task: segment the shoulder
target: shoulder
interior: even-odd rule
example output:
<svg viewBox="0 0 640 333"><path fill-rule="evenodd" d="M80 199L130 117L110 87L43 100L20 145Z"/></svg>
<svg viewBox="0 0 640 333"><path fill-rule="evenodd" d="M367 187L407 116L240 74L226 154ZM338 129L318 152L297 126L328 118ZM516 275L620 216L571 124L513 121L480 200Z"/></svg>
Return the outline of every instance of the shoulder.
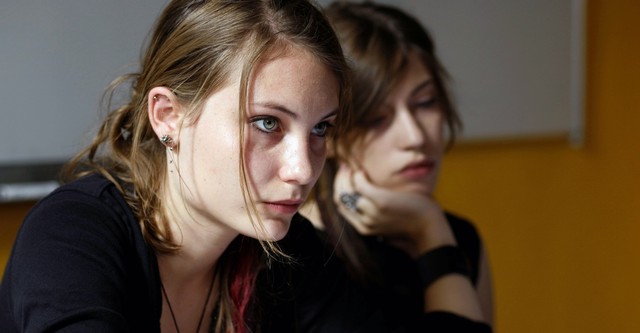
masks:
<svg viewBox="0 0 640 333"><path fill-rule="evenodd" d="M30 221L54 221L71 220L75 217L85 215L95 217L99 220L110 218L118 220L129 220L133 218L130 209L114 184L105 178L99 175L91 175L63 185L41 200L32 208L25 219L25 222Z"/></svg>
<svg viewBox="0 0 640 333"><path fill-rule="evenodd" d="M136 218L122 196L111 182L103 177L96 175L92 175L61 186L36 204L27 215L19 231L16 241L17 249L34 248L29 244L36 244L40 242L49 245L58 242L77 245L84 244L89 247L112 244L106 248L116 248L124 243L131 243L139 228Z"/></svg>
<svg viewBox="0 0 640 333"><path fill-rule="evenodd" d="M450 212L446 212L445 215L452 229L457 240L468 241L472 241L476 242L480 240L479 234L474 224L466 218L460 216Z"/></svg>
<svg viewBox="0 0 640 333"><path fill-rule="evenodd" d="M35 208L54 203L79 201L90 204L97 205L101 203L113 209L117 210L122 207L115 207L114 204L120 206L124 201L123 197L112 182L100 175L96 174L92 174L63 185L58 188L38 203Z"/></svg>
<svg viewBox="0 0 640 333"><path fill-rule="evenodd" d="M149 305L149 295L155 295L156 285L153 279L156 271L153 253L145 244L137 221L122 196L111 182L100 176L89 176L62 186L36 204L26 217L19 231L6 267L0 292L5 303L0 305L0 310L6 309L12 321L29 323L29 329L46 332L45 325L65 325L88 328L93 323L123 329L123 325L136 323L133 313L147 307L149 313L158 309ZM141 322L149 322L142 318L137 318Z"/></svg>

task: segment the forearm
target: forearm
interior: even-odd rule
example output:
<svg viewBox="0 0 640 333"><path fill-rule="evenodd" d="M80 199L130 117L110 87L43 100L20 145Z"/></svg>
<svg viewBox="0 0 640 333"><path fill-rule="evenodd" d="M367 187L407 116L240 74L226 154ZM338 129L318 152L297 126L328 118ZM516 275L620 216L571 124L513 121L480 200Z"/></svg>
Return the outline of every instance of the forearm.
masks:
<svg viewBox="0 0 640 333"><path fill-rule="evenodd" d="M439 311L444 311L451 312L476 321L485 321L479 303L477 294L468 277L458 274L448 274L438 279L425 289L424 293L425 301L424 312Z"/></svg>

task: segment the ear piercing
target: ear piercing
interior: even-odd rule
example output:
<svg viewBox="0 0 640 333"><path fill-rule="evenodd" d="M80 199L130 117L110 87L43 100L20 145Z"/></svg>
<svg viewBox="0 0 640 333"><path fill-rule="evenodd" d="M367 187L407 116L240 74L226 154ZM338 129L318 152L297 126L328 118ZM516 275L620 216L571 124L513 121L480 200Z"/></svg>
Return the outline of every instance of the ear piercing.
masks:
<svg viewBox="0 0 640 333"><path fill-rule="evenodd" d="M175 145L174 141L171 136L164 134L160 139L160 140L169 150L173 150L173 148Z"/></svg>

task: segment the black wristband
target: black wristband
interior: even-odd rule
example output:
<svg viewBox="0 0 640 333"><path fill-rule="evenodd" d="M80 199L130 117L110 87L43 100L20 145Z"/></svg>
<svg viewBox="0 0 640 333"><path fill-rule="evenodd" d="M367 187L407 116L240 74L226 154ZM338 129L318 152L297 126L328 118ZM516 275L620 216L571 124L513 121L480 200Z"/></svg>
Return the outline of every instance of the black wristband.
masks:
<svg viewBox="0 0 640 333"><path fill-rule="evenodd" d="M455 273L463 275L470 278L470 267L468 259L459 247L455 246L447 245L432 250L419 257L417 260L418 269L422 284L424 289L428 288L432 283L441 277L446 275Z"/></svg>

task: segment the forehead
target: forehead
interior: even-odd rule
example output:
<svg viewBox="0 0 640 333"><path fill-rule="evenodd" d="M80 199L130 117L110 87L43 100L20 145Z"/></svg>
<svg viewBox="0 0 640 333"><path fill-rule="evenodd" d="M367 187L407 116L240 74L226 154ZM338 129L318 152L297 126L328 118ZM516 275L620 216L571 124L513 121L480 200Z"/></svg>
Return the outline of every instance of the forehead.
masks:
<svg viewBox="0 0 640 333"><path fill-rule="evenodd" d="M340 87L337 75L315 55L301 48L292 48L284 52L277 52L257 65L254 69L248 92L249 104L277 106L282 109L286 109L298 114L307 113L325 113L337 110L340 96Z"/></svg>
<svg viewBox="0 0 640 333"><path fill-rule="evenodd" d="M425 65L421 57L416 52L412 52L406 59L406 64L395 80L390 88L390 92L388 97L398 97L398 95L410 95L417 92L415 89L427 81L432 80L432 74Z"/></svg>
<svg viewBox="0 0 640 333"><path fill-rule="evenodd" d="M277 90L285 88L285 85L291 85L302 90L310 83L317 86L318 91L329 88L333 92L337 92L338 82L339 78L319 57L302 47L290 45L283 49L278 49L268 53L263 58L253 69L250 84L253 89L266 87ZM332 84L330 88L327 84L328 80Z"/></svg>

